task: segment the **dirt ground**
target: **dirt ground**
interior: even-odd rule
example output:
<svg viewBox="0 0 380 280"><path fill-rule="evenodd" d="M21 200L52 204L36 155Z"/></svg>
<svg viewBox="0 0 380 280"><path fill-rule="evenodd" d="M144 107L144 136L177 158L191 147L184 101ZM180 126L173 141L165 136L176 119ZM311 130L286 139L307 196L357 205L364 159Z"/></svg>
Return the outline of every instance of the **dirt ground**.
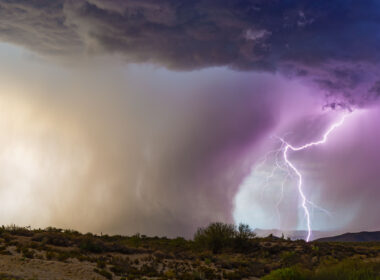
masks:
<svg viewBox="0 0 380 280"><path fill-rule="evenodd" d="M38 259L26 259L19 256L0 255L0 273L8 275L11 277L18 277L26 279L46 279L67 280L71 279L76 280L102 280L106 278L94 272L95 265L88 262L79 262L75 260L70 260L67 262L62 262Z"/></svg>

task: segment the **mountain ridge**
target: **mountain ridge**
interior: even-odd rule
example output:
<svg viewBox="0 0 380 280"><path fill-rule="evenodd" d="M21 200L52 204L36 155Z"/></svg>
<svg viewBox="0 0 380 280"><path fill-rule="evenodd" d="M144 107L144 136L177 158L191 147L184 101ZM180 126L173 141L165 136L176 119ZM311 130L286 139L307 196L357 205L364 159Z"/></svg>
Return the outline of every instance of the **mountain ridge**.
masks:
<svg viewBox="0 0 380 280"><path fill-rule="evenodd" d="M350 232L339 235L327 237L325 237L314 240L316 242L380 242L380 231L362 231L360 232L356 232L352 233Z"/></svg>
<svg viewBox="0 0 380 280"><path fill-rule="evenodd" d="M297 240L304 239L307 235L307 231L303 230L290 230L270 229L264 229L256 228L254 231L258 237L266 237L270 235L272 235L276 237L282 237L282 236L286 239ZM332 234L331 232L317 231L313 231L311 240L321 239L319 238L327 237Z"/></svg>

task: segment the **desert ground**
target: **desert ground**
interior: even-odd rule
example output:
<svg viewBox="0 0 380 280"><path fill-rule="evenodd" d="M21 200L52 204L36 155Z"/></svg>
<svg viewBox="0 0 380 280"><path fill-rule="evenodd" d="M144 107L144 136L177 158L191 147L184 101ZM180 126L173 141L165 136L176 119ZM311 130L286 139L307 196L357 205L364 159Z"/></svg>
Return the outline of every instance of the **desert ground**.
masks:
<svg viewBox="0 0 380 280"><path fill-rule="evenodd" d="M289 278L275 275L305 271L309 272L327 270L338 271L340 266L349 267L360 265L356 270L364 269L373 273L367 278L351 278L355 279L378 279L380 263L380 243L374 242L349 243L329 242L313 242L307 243L301 240L293 241L271 236L264 238L251 237L241 240L236 237L229 244L227 239L220 243L207 244L198 239L188 240L181 238L170 239L165 237L149 237L137 234L133 236L118 236L83 234L75 231L52 228L37 230L13 226L1 228L0 249L0 279L55 279L59 280L74 279L118 279L251 279L305 279L297 276Z"/></svg>

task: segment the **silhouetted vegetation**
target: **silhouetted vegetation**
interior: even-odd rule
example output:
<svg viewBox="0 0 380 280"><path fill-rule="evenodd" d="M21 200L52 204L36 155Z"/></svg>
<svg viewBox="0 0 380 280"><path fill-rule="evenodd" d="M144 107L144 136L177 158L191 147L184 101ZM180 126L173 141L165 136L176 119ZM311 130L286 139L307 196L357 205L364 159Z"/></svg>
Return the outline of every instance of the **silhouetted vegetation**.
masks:
<svg viewBox="0 0 380 280"><path fill-rule="evenodd" d="M212 223L204 228L199 228L194 236L194 240L197 246L202 249L206 248L210 250L215 254L220 253L221 251L226 249L242 251L249 250L252 246L252 240L255 236L255 235L248 225L240 224L237 229L236 226L232 224L216 223Z"/></svg>
<svg viewBox="0 0 380 280"><path fill-rule="evenodd" d="M379 269L380 243L341 243L293 241L275 237L258 238L248 226L243 224L237 226L220 223L212 223L205 227L198 229L192 241L181 238L153 237L137 234L132 236L83 234L76 231L51 228L35 230L13 226L0 228L0 258L17 257L25 261L36 259L43 261L64 262L68 265L74 262L83 262L92 265L91 271L107 279L169 279L183 279L187 280L204 279L242 279L252 277L264 277L263 280L292 279L324 280L337 279L361 280L374 279L379 280ZM6 277L0 279L22 279L12 276Z"/></svg>
<svg viewBox="0 0 380 280"><path fill-rule="evenodd" d="M227 224L219 223L213 223L205 228L199 228L194 236L194 240L199 247L200 248L206 248L212 250L213 253L218 253L224 248L231 247L235 233L235 226Z"/></svg>

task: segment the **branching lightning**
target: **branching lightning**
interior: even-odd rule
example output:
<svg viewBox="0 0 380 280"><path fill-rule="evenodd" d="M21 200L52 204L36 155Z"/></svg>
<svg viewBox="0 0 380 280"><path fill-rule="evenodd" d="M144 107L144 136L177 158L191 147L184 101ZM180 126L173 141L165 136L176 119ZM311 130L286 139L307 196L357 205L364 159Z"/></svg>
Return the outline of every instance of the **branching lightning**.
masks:
<svg viewBox="0 0 380 280"><path fill-rule="evenodd" d="M321 140L315 142L311 142L299 147L295 147L288 143L282 138L280 139L284 145L283 153L283 157L285 162L290 169L295 173L298 178L298 191L301 198L302 202L301 204L305 214L307 226L307 235L306 239L307 243L310 240L312 231L311 228L311 224L310 213L307 203L312 204L308 200L303 190L303 178L301 173L289 159L288 154L289 150L294 151L299 151L307 149L311 147L321 145L327 143L328 137L335 129L339 127L343 124L345 120L347 115L343 115L343 117L337 122L331 125L327 131L326 131Z"/></svg>
<svg viewBox="0 0 380 280"><path fill-rule="evenodd" d="M261 185L260 189L262 198L263 199L265 193L275 187L278 195L275 199L274 206L279 224L281 224L280 208L282 201L285 197L284 189L292 180L293 177L297 182L297 191L301 201L301 207L304 213L307 232L306 241L310 241L312 236L311 211L315 209L324 213L330 215L328 211L317 205L308 199L304 191L304 179L301 172L291 160L290 157L291 152L295 152L308 149L316 146L326 144L331 133L343 124L348 115L349 114L344 114L340 119L329 127L320 140L308 143L301 146L294 146L285 140L285 137L275 137L276 141L280 140L280 146L268 152L255 167L252 171L251 176L258 178L257 182ZM270 198L273 198L272 193Z"/></svg>

